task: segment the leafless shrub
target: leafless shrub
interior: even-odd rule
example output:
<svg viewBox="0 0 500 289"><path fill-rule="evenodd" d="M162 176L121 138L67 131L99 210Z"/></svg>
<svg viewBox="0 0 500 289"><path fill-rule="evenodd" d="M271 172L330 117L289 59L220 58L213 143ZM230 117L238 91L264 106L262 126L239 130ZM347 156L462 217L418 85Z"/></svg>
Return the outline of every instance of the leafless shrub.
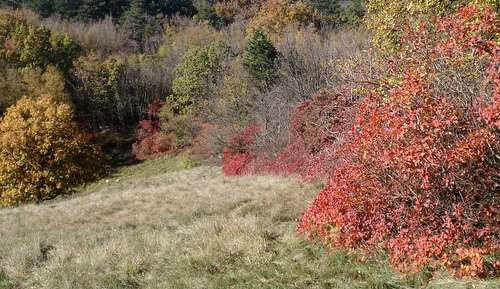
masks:
<svg viewBox="0 0 500 289"><path fill-rule="evenodd" d="M257 123L261 124L261 129L258 137L255 142L254 149L260 152L264 152L270 155L276 153L288 143L289 139L288 130L289 132L290 116L295 106L300 100L300 96L291 94L292 89L284 83L282 83L266 93L262 95L260 101L256 103L253 118Z"/></svg>
<svg viewBox="0 0 500 289"><path fill-rule="evenodd" d="M289 26L280 41L276 44L281 56L280 67L282 78L301 99L309 98L312 94L329 85L334 86L338 84L334 81L337 77L340 67L336 67L328 64L335 62L342 62L368 48L369 44L369 38L367 32L363 31L334 31L319 33L312 27L302 29L295 27Z"/></svg>
<svg viewBox="0 0 500 289"><path fill-rule="evenodd" d="M164 36L162 40L163 42L158 49L158 55L166 66L173 68L177 65L188 50L195 48L204 47L215 41L221 41L230 44L234 54L240 54L243 50L246 44L244 28L243 24L239 23L235 23L222 29L218 30L207 24L194 23L191 19L180 17L173 17L166 26Z"/></svg>
<svg viewBox="0 0 500 289"><path fill-rule="evenodd" d="M146 117L148 107L153 101L165 98L169 91L169 84L163 75L167 74L169 69L163 65L158 65L153 57L146 57L144 58L133 59L126 62L125 68L119 78L119 83L118 94L120 98L116 103L116 108L120 115L127 116L132 115L136 121Z"/></svg>
<svg viewBox="0 0 500 289"><path fill-rule="evenodd" d="M134 47L133 43L127 39L126 34L119 30L113 22L113 18L109 16L101 20L94 22L86 23L67 20L63 20L54 16L43 20L42 19L41 24L46 27L55 32L63 33L67 34L86 49L93 51L93 52L102 56L106 56L115 53L124 53L133 51Z"/></svg>
<svg viewBox="0 0 500 289"><path fill-rule="evenodd" d="M368 50L369 46L369 38L366 31L332 31L319 33L312 28L300 29L289 26L280 41L276 44L280 54L280 80L277 85L268 91L256 96L257 101L253 114L254 120L262 125L260 134L255 145L255 149L262 152L273 153L278 151L288 143L289 137L288 131L291 113L299 102L309 98L316 92L324 88L338 86L346 78L357 80L370 78L371 63Z"/></svg>

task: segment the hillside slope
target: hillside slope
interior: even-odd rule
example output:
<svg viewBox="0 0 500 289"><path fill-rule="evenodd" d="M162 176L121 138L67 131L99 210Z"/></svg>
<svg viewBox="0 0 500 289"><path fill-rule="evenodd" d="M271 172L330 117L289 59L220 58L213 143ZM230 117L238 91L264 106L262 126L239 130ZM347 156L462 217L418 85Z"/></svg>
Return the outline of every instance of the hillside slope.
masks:
<svg viewBox="0 0 500 289"><path fill-rule="evenodd" d="M270 288L495 288L499 283L492 281L457 281L440 274L436 277L426 273L410 277L397 277L383 261L374 259L361 264L341 252L326 254L324 248L301 239L295 232L295 219L305 208L319 188L299 183L291 179L264 177L225 178L217 167L204 167L172 172L168 163L152 175L144 173L148 167L127 168L127 172L81 190L80 194L47 203L0 210L0 288Z"/></svg>

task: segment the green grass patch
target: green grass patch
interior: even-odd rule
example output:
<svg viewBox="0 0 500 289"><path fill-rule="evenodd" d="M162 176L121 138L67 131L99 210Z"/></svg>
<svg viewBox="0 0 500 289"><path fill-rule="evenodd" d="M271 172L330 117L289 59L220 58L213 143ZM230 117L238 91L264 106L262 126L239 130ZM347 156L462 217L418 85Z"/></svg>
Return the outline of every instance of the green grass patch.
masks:
<svg viewBox="0 0 500 289"><path fill-rule="evenodd" d="M137 164L126 166L119 167L112 171L111 176L113 178L141 178L148 177L194 168L200 165L200 162L189 157L185 155L171 156L167 155L153 160L148 160Z"/></svg>
<svg viewBox="0 0 500 289"><path fill-rule="evenodd" d="M9 289L14 287L14 285L11 281L9 277L8 277L6 273L0 270L0 289Z"/></svg>
<svg viewBox="0 0 500 289"><path fill-rule="evenodd" d="M166 155L156 159L139 162L135 164L112 167L109 170L108 174L104 176L97 181L77 188L77 191L82 192L90 192L102 189L110 185L124 180L128 181L133 180L137 180L166 174L194 168L201 165L199 161L185 155L174 155L176 156Z"/></svg>

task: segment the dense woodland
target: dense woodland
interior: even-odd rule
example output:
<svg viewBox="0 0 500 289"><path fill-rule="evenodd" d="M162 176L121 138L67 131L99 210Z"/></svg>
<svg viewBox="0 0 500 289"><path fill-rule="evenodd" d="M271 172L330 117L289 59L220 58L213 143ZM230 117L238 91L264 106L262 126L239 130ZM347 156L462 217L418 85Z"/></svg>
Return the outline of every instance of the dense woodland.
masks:
<svg viewBox="0 0 500 289"><path fill-rule="evenodd" d="M297 231L311 239L325 241L329 246L370 251L384 248L396 270L407 272L429 267L447 267L459 276L498 277L500 237L500 29L498 0L421 1L375 0L193 0L0 0L0 146L0 205L8 206L44 201L70 191L75 186L105 176L114 166L133 161L143 161L165 155L184 154L211 164L220 164L228 177L255 174L294 175L308 181L322 181L326 185L300 219Z"/></svg>

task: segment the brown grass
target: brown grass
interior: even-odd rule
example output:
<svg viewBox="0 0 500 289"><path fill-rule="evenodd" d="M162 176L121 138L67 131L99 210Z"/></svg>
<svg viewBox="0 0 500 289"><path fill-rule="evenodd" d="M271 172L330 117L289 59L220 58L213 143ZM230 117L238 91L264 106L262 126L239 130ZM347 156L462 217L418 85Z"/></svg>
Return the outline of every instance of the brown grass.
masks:
<svg viewBox="0 0 500 289"><path fill-rule="evenodd" d="M355 262L355 258L339 251L327 253L322 246L302 240L295 232L295 219L305 208L319 188L313 185L305 185L290 179L263 177L228 178L221 176L218 167L199 167L188 170L176 171L184 166L167 158L120 170L111 178L81 189L80 194L38 205L34 204L0 210L0 288L268 288L498 288L495 280L483 281L457 281L441 273L433 275L429 273L403 277L392 272L383 260L375 257L364 264Z"/></svg>

